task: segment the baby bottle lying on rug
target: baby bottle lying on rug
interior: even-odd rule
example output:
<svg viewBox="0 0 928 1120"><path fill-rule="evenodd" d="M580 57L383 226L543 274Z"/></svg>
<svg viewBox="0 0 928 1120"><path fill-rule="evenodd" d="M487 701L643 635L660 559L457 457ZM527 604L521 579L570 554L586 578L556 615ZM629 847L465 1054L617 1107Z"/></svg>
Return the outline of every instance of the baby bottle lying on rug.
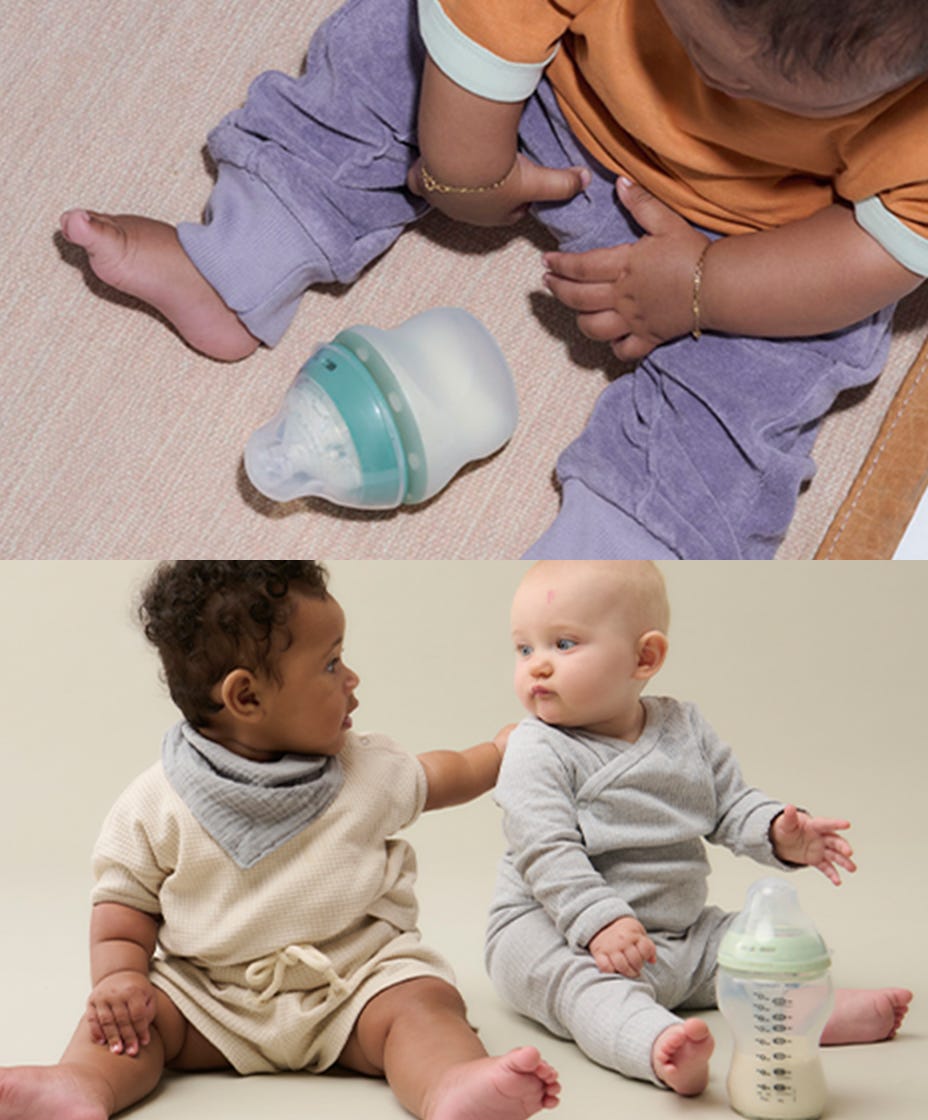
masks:
<svg viewBox="0 0 928 1120"><path fill-rule="evenodd" d="M495 340L477 319L460 308L434 308L417 315L392 330L360 325L341 331L332 342L321 345L300 370L276 415L251 435L244 453L245 470L254 487L272 500L285 501L304 496L319 496L339 505L365 509L385 509L424 501L439 492L467 462L485 457L500 448L513 434L519 409L511 371Z"/></svg>
<svg viewBox="0 0 928 1120"><path fill-rule="evenodd" d="M826 1088L819 1052L819 1039L833 1004L829 953L814 926L801 909L794 888L781 880L765 877L750 887L745 906L723 938L718 955L717 1002L734 1035L734 1051L727 1084L731 1107L746 1117L779 1120L814 1120L822 1115L826 1100Z"/></svg>

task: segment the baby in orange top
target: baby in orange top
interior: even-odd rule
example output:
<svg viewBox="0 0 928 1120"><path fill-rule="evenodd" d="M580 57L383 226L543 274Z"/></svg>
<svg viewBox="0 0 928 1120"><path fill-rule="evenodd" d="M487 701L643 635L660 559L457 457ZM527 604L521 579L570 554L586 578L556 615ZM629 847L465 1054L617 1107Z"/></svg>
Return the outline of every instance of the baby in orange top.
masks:
<svg viewBox="0 0 928 1120"><path fill-rule="evenodd" d="M918 141L928 117L928 39L925 4L906 0L886 4L751 0L521 0L503 5L471 0L431 0L436 44L430 52L444 74L434 79L442 94L473 114L474 144L467 144L462 115L453 142L440 128L422 137L430 173L468 176L469 150L478 151L488 109L447 82L477 91L493 69L544 67L572 132L619 180L619 194L651 236L626 249L578 258L549 254L549 287L579 313L590 336L612 342L617 355L634 359L693 328L692 274L707 242L677 217L724 234L776 232L775 236L723 239L704 258L699 327L767 337L810 335L846 327L915 288L928 271L928 184ZM481 199L480 218L495 221L505 218L508 192L520 203L518 166L507 187ZM473 158L475 174L493 175L515 157L515 131L492 166ZM475 61L465 45L487 48L500 62ZM474 200L454 200L453 213L463 218ZM493 108L502 131L513 109ZM436 95L436 120L448 112ZM666 204L657 206L631 180Z"/></svg>
<svg viewBox="0 0 928 1120"><path fill-rule="evenodd" d="M69 211L62 220L66 237L85 247L100 279L156 306L193 346L219 359L238 359L282 336L307 286L352 279L429 205L462 222L511 224L529 209L554 233L561 251L545 253L545 284L577 317L580 329L638 367L607 386L586 429L559 458L562 512L528 557L766 558L773 554L788 525L799 488L815 473L810 454L817 425L840 391L872 381L884 364L892 305L928 276L928 188L920 141L928 121L928 22L921 0L664 0L350 0L315 33L303 75L264 74L253 83L245 105L225 118L209 137L219 174L204 224L173 227L150 220Z"/></svg>

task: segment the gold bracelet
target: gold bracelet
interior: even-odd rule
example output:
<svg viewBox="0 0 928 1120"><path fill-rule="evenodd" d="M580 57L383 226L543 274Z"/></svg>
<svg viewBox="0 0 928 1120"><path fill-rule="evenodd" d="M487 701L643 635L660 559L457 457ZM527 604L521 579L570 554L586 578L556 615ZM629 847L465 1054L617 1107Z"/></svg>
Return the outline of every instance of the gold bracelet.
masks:
<svg viewBox="0 0 928 1120"><path fill-rule="evenodd" d="M691 332L693 338L698 341L702 335L701 322L701 309L700 302L705 262L708 251L713 242L709 241L703 249L697 261L693 275L693 287L692 304L693 326Z"/></svg>
<svg viewBox="0 0 928 1120"><path fill-rule="evenodd" d="M431 193L454 194L486 193L500 188L510 176L515 167L515 163L502 177L493 183L482 186L453 186L437 181L427 169L424 163L420 163L420 172L424 189Z"/></svg>

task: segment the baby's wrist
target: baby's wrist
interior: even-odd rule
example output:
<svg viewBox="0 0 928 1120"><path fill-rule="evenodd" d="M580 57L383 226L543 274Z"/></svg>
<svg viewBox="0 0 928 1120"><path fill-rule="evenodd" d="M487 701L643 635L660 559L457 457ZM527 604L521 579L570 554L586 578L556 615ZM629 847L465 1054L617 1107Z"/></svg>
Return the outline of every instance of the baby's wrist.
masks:
<svg viewBox="0 0 928 1120"><path fill-rule="evenodd" d="M794 867L806 866L803 863L792 858L788 850L788 837L783 837L781 833L782 821L785 808L776 814L771 821L768 830L768 838L773 854L781 863Z"/></svg>
<svg viewBox="0 0 928 1120"><path fill-rule="evenodd" d="M515 722L507 725L501 729L491 741L498 753L501 761L508 746L509 738L513 730L518 726Z"/></svg>
<svg viewBox="0 0 928 1120"><path fill-rule="evenodd" d="M420 162L420 175L424 194L459 195L473 195L484 194L497 191L504 186L514 171L516 164L515 160L504 174L493 181L484 184L454 185L436 179L427 168L424 162Z"/></svg>
<svg viewBox="0 0 928 1120"><path fill-rule="evenodd" d="M626 914L613 919L601 928L590 939L590 945L601 934L611 929L614 929L622 924L633 923L635 927L643 931L644 927L634 915Z"/></svg>
<svg viewBox="0 0 928 1120"><path fill-rule="evenodd" d="M700 340L705 323L704 291L706 264L709 252L714 243L710 239L704 246L695 264L692 275L691 324L690 333L695 340Z"/></svg>
<svg viewBox="0 0 928 1120"><path fill-rule="evenodd" d="M147 980L149 975L147 966L143 968L130 965L119 965L96 975L94 983L99 984L106 980L111 980L115 977L124 975L134 977L143 976Z"/></svg>

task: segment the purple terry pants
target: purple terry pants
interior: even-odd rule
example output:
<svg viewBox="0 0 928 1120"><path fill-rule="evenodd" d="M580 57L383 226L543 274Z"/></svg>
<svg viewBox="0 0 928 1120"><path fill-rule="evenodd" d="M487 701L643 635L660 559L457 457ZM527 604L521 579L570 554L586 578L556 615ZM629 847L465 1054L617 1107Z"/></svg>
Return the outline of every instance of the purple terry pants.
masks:
<svg viewBox="0 0 928 1120"><path fill-rule="evenodd" d="M764 559L772 557L788 526L800 486L815 473L810 453L819 422L841 391L874 380L885 362L892 309L888 309L856 326L827 336L800 340L762 340L707 334L697 341L687 336L660 347L604 390L584 431L562 452L556 469L564 491L561 510L554 523L526 555L532 558L615 558ZM192 261L255 336L271 346L283 335L305 290L314 284L351 281L428 207L405 189L406 173L416 157L416 109L424 52L416 26L415 0L350 0L318 29L310 44L305 73L297 78L270 71L254 80L243 107L231 113L211 132L208 145L220 172L202 224L180 225L180 239ZM589 188L570 202L535 206L534 213L566 251L579 251L631 241L640 233L616 199L613 176L594 161L571 136L549 86L543 82L523 113L519 143L530 158L549 167L588 165L594 176Z"/></svg>

